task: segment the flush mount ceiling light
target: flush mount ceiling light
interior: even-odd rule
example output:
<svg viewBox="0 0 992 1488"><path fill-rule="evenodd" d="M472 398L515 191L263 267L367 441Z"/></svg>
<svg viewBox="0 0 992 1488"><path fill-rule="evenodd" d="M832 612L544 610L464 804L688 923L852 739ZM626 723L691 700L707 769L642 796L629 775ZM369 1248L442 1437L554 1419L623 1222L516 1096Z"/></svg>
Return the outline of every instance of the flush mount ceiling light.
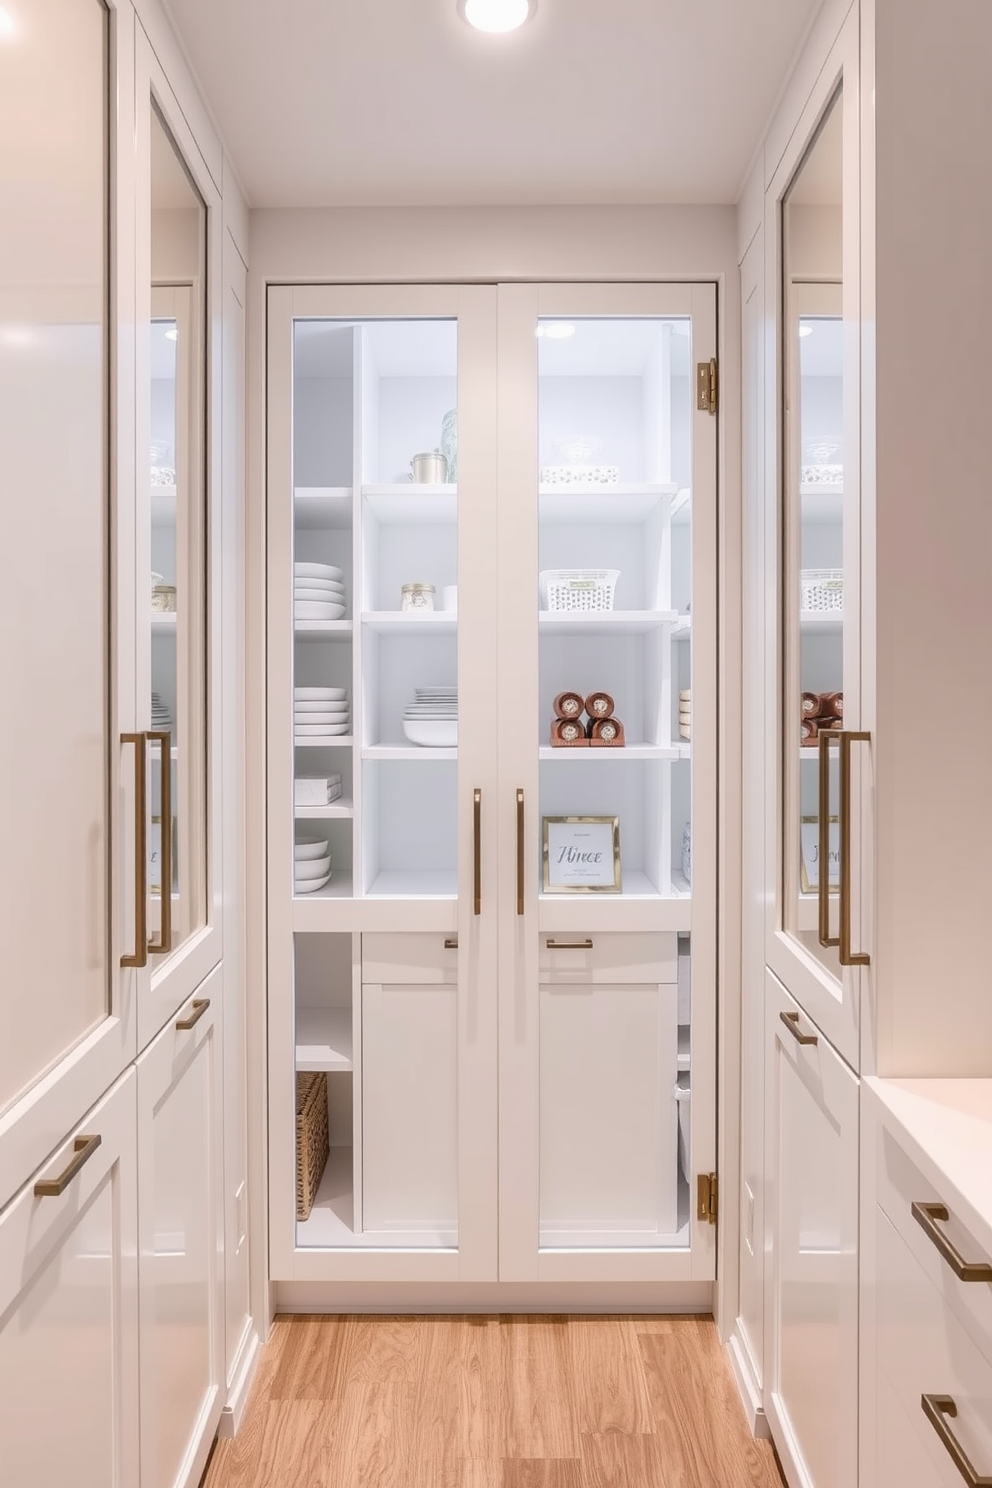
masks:
<svg viewBox="0 0 992 1488"><path fill-rule="evenodd" d="M178 328L172 327L165 330L164 335L165 339L172 341L178 341Z"/></svg>
<svg viewBox="0 0 992 1488"><path fill-rule="evenodd" d="M465 20L476 29L492 33L503 33L515 30L532 17L537 7L537 0L458 0L458 10Z"/></svg>
<svg viewBox="0 0 992 1488"><path fill-rule="evenodd" d="M538 325L536 332L537 337L543 336L551 339L565 339L575 334L576 328L571 322L558 321L556 322L544 322Z"/></svg>
<svg viewBox="0 0 992 1488"><path fill-rule="evenodd" d="M814 328L811 324L805 323L800 325L799 331L799 335L802 339L813 334Z"/></svg>

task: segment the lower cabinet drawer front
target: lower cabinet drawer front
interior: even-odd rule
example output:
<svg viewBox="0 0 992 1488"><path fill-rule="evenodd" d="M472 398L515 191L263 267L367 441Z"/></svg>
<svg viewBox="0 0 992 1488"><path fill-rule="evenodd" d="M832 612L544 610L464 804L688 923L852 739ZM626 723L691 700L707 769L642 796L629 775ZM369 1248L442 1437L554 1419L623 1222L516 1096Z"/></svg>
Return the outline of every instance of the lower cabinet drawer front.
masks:
<svg viewBox="0 0 992 1488"><path fill-rule="evenodd" d="M362 981L374 984L422 984L426 985L455 984L458 970L457 936L438 933L367 933L362 936Z"/></svg>
<svg viewBox="0 0 992 1488"><path fill-rule="evenodd" d="M878 1203L887 1215L926 1275L967 1332L985 1355L992 1360L992 1285L986 1282L964 1282L958 1279L950 1265L912 1213L913 1203L944 1204L944 1198L923 1175L891 1135L880 1127L878 1135L877 1182ZM946 1205L949 1220L936 1222L936 1230L948 1239L966 1262L991 1264L992 1257L985 1253L960 1222L951 1204Z"/></svg>
<svg viewBox="0 0 992 1488"><path fill-rule="evenodd" d="M879 1373L890 1383L899 1406L915 1423L933 1461L942 1471L952 1458L922 1410L922 1395L951 1396L958 1410L955 1418L946 1417L946 1424L980 1475L992 1475L992 1364L985 1358L948 1308L943 1293L932 1284L884 1212L876 1208L877 1352ZM899 1480L882 1477L880 1484L894 1484Z"/></svg>
<svg viewBox="0 0 992 1488"><path fill-rule="evenodd" d="M919 1422L907 1413L888 1377L879 1374L877 1381L875 1412L876 1452L873 1478L869 1472L868 1480L876 1488L959 1488L963 1480L923 1416L917 1401L916 1412ZM930 1434L930 1441L923 1434L924 1430Z"/></svg>
<svg viewBox="0 0 992 1488"><path fill-rule="evenodd" d="M542 981L562 984L651 983L678 983L678 938L676 934L656 933L612 933L583 935L567 933L541 933L539 950L539 976Z"/></svg>

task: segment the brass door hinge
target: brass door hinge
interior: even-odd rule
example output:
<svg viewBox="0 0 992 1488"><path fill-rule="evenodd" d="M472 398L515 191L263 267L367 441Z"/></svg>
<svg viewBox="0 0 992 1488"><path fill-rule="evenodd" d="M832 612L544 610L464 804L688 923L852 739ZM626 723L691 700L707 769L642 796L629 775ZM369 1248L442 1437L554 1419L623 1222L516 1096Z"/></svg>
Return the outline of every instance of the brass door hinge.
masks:
<svg viewBox="0 0 992 1488"><path fill-rule="evenodd" d="M715 358L709 361L697 364L697 411L709 412L715 415L718 410L718 365Z"/></svg>
<svg viewBox="0 0 992 1488"><path fill-rule="evenodd" d="M697 1175L697 1217L700 1222L707 1222L716 1226L718 1215L718 1179L716 1173Z"/></svg>

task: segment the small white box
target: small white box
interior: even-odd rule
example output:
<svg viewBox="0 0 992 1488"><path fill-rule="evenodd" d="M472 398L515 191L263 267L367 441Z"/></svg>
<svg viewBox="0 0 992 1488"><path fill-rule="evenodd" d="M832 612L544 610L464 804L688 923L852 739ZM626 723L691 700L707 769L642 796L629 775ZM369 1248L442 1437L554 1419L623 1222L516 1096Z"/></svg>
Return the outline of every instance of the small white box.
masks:
<svg viewBox="0 0 992 1488"><path fill-rule="evenodd" d="M342 788L340 774L328 777L317 777L313 776L297 777L294 782L294 804L299 805L309 805L316 806L325 805L340 797Z"/></svg>

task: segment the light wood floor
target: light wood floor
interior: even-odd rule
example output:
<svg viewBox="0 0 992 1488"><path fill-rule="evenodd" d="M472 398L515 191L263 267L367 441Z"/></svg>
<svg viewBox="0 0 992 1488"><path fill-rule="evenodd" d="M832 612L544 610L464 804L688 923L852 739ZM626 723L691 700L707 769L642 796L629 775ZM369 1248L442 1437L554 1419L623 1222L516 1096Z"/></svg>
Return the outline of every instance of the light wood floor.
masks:
<svg viewBox="0 0 992 1488"><path fill-rule="evenodd" d="M782 1488L770 1443L753 1441L712 1322L691 1318L484 1317L279 1317L264 1353L239 1437L218 1443L202 1488Z"/></svg>

